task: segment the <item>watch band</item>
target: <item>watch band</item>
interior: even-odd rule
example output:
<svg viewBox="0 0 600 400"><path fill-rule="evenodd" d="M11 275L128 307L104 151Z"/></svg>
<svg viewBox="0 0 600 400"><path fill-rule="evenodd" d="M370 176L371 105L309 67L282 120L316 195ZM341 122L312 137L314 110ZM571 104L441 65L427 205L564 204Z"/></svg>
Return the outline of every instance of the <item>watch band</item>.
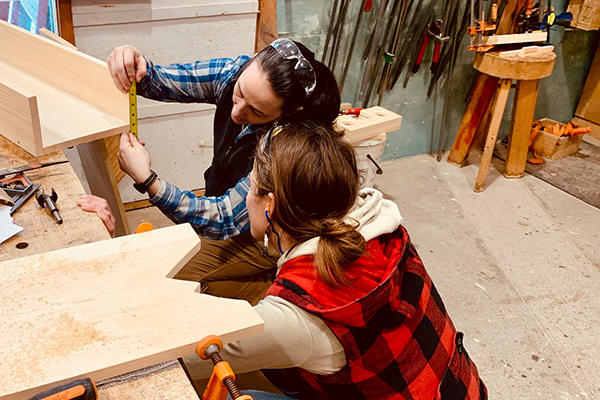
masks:
<svg viewBox="0 0 600 400"><path fill-rule="evenodd" d="M158 177L158 176L152 169L149 177L142 183L134 183L133 186L136 190L143 194L147 192L149 188L155 181Z"/></svg>

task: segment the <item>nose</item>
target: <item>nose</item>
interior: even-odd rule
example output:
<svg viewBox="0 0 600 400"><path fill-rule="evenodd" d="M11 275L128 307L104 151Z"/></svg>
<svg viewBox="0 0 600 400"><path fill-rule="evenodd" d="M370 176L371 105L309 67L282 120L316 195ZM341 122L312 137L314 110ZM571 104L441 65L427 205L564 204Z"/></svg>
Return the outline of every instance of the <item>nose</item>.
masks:
<svg viewBox="0 0 600 400"><path fill-rule="evenodd" d="M245 118L245 105L242 99L238 101L234 101L234 104L232 108L232 115L234 115L238 118L241 119Z"/></svg>

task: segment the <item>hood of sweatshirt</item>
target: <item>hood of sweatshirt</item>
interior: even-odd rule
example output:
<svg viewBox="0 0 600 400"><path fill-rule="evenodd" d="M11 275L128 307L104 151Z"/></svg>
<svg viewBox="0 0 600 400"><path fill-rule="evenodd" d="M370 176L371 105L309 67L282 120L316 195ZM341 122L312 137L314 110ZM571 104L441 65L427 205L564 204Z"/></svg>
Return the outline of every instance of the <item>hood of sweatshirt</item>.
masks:
<svg viewBox="0 0 600 400"><path fill-rule="evenodd" d="M398 207L392 200L383 199L383 194L378 190L371 188L366 188L360 190L354 205L348 214L346 221L351 225L355 225L357 220L359 224L357 230L364 238L367 242L381 235L391 233L395 231L400 225L403 220ZM315 254L318 245L319 237L315 237L301 244L286 252L278 261L278 268L291 259L302 256Z"/></svg>

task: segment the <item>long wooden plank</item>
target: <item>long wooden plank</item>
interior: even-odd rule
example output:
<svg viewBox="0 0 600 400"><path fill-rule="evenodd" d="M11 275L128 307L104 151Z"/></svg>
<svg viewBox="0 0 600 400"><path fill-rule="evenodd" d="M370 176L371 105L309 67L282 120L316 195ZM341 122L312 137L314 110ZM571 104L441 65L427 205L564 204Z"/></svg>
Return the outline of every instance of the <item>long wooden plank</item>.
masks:
<svg viewBox="0 0 600 400"><path fill-rule="evenodd" d="M0 60L12 65L17 68L44 81L53 86L120 119L128 121L127 95L121 93L115 88L107 68L106 63L78 51L74 50L10 24L0 20Z"/></svg>
<svg viewBox="0 0 600 400"><path fill-rule="evenodd" d="M213 297L194 293L197 283L173 280L164 277L182 266L199 248L199 239L191 227L186 224L99 242L5 262L0 264L0 344L0 399L25 399L42 390L81 377L90 377L97 381L193 353L197 342L209 334L218 334L225 343L262 333L263 322L247 302Z"/></svg>
<svg viewBox="0 0 600 400"><path fill-rule="evenodd" d="M122 120L100 109L82 101L73 95L57 89L53 86L42 80L25 73L4 62L0 61L0 76L10 77L10 82L36 95L39 107L39 118L41 125L41 138L43 149L41 154L36 147L36 154L26 148L26 150L37 156L49 153L89 141L98 139L128 131L129 127L127 119ZM10 132L4 126L0 128L0 133L8 137L5 131ZM28 137L24 133L21 137L24 139Z"/></svg>

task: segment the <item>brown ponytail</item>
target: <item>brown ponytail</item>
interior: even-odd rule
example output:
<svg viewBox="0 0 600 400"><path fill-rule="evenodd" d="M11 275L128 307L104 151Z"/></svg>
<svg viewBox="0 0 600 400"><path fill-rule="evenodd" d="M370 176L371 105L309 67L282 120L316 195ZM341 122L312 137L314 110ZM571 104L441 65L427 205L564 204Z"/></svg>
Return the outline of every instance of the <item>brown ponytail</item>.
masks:
<svg viewBox="0 0 600 400"><path fill-rule="evenodd" d="M358 223L350 225L344 222L357 197L359 182L354 149L350 143L330 125L324 126L311 123L287 125L276 136L272 136L269 146L259 145L255 159L254 172L258 196L273 192L275 212L272 217L273 222L279 225L296 246L314 237L320 238L315 257L316 270L324 281L331 285L339 285L347 282L344 276L344 266L364 254L365 244L364 238L356 230Z"/></svg>

